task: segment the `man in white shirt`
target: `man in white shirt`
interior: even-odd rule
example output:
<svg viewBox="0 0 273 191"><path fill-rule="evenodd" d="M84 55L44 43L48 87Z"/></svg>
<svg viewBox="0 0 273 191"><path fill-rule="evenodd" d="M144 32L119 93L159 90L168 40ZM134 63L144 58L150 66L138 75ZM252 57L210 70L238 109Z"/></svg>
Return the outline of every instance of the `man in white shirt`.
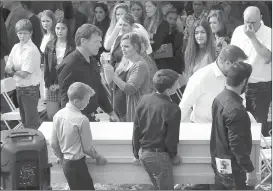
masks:
<svg viewBox="0 0 273 191"><path fill-rule="evenodd" d="M193 108L192 112L190 116L190 121L196 123L212 123L212 117L211 108L214 98L225 88L225 76L228 69L231 64L241 61L245 60L247 57L243 51L239 48L235 46L228 46L222 49L217 60L211 64L202 68L197 71L190 77L179 106L180 106L182 115L180 120L183 122L189 121L189 116L192 106Z"/></svg>
<svg viewBox="0 0 273 191"><path fill-rule="evenodd" d="M247 86L246 93L246 105L247 111L251 112L257 121L257 122L262 123L262 133L265 137L269 135L268 123L267 122L269 106L272 99L272 83L271 72L272 68L271 61L272 63L271 53L271 37L272 33L271 28L264 25L260 11L257 7L249 6L244 12L244 24L236 28L234 32L232 37L231 44L239 47L245 52L248 57L249 58L245 61L253 67L253 71L250 77L249 82Z"/></svg>

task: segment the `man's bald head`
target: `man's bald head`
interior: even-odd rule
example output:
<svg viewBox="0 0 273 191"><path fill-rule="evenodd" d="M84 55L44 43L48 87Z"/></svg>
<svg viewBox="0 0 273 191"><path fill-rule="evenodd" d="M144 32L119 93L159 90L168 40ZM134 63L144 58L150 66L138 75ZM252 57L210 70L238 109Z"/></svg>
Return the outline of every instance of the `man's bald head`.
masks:
<svg viewBox="0 0 273 191"><path fill-rule="evenodd" d="M252 6L250 6L246 8L244 12L244 24L247 25L251 25L251 24L253 25L256 32L257 32L260 27L262 18L261 13L258 7Z"/></svg>

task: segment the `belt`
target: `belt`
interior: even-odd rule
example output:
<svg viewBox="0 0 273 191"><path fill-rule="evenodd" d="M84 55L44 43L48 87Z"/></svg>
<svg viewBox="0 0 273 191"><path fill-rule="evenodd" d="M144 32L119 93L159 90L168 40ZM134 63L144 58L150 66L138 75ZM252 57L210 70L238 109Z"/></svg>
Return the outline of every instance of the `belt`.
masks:
<svg viewBox="0 0 273 191"><path fill-rule="evenodd" d="M143 151L153 152L157 152L155 153L160 152L166 152L166 150L161 148L142 148Z"/></svg>
<svg viewBox="0 0 273 191"><path fill-rule="evenodd" d="M16 89L21 90L22 89L26 89L39 87L39 85L34 85L36 86L28 86L24 87L16 86Z"/></svg>

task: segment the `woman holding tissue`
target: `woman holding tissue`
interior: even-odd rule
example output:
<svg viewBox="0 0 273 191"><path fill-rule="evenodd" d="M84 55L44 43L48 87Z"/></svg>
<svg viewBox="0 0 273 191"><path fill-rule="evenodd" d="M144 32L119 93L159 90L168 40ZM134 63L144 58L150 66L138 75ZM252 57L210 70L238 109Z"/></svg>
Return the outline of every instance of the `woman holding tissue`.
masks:
<svg viewBox="0 0 273 191"><path fill-rule="evenodd" d="M120 121L127 122L132 122L134 118L135 110L137 104L141 96L149 93L150 83L150 78L148 65L141 55L142 50L143 46L141 42L141 38L138 34L131 32L123 36L120 44L123 56L129 62L120 62L115 72L113 66L109 64L104 64L105 76L107 80L111 79L113 84L113 105L115 112L119 115Z"/></svg>

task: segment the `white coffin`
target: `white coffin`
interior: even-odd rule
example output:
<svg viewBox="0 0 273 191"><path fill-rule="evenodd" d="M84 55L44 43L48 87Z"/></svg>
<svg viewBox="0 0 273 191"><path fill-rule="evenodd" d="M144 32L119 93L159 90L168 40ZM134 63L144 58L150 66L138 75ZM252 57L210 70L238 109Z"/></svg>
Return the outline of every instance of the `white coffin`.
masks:
<svg viewBox="0 0 273 191"><path fill-rule="evenodd" d="M91 175L95 182L100 183L133 184L141 184L150 183L148 175L141 166L136 166L132 164L133 159L132 148L132 139L133 123L116 123L104 122L96 123L90 123L93 138L93 142L97 151L108 159L108 164L104 166L96 166L91 158L87 158L87 164ZM214 183L214 176L210 162L210 151L209 147L211 128L211 124L181 123L180 130L180 140L178 148L178 152L182 156L183 164L173 167L175 183L192 184ZM261 124L252 124L251 128L252 132L253 143L251 157L253 163L257 172L258 177L260 177L260 165L259 161L260 147L260 140ZM51 171L52 181L62 181L66 182L60 166L55 163L57 159L49 145L48 144L49 161L54 164ZM39 129L44 135L47 141L48 140L52 129L52 122L44 122Z"/></svg>

